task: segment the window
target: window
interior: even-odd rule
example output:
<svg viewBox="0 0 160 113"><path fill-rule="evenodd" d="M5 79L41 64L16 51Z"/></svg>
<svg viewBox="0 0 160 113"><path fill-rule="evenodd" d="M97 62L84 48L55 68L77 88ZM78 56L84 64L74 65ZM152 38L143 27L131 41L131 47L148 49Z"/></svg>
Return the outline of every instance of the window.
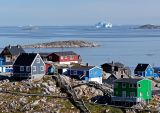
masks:
<svg viewBox="0 0 160 113"><path fill-rule="evenodd" d="M38 63L40 63L40 58L37 58L36 61Z"/></svg>
<svg viewBox="0 0 160 113"><path fill-rule="evenodd" d="M77 71L74 71L74 75L77 75Z"/></svg>
<svg viewBox="0 0 160 113"><path fill-rule="evenodd" d="M134 92L130 92L130 97L135 97L135 93Z"/></svg>
<svg viewBox="0 0 160 113"><path fill-rule="evenodd" d="M26 66L26 71L29 72L30 72L30 66Z"/></svg>
<svg viewBox="0 0 160 113"><path fill-rule="evenodd" d="M64 59L67 59L67 56L64 56Z"/></svg>
<svg viewBox="0 0 160 113"><path fill-rule="evenodd" d="M138 83L138 87L141 87L140 83L139 85Z"/></svg>
<svg viewBox="0 0 160 113"><path fill-rule="evenodd" d="M70 60L73 60L74 58L75 57L71 55L70 58Z"/></svg>
<svg viewBox="0 0 160 113"><path fill-rule="evenodd" d="M52 56L49 56L49 60L52 60Z"/></svg>
<svg viewBox="0 0 160 113"><path fill-rule="evenodd" d="M130 88L136 88L136 84L130 84Z"/></svg>
<svg viewBox="0 0 160 113"><path fill-rule="evenodd" d="M40 66L40 70L43 71L44 71L44 66Z"/></svg>
<svg viewBox="0 0 160 113"><path fill-rule="evenodd" d="M126 88L126 84L124 83L122 83L122 88Z"/></svg>
<svg viewBox="0 0 160 113"><path fill-rule="evenodd" d="M63 60L63 56L61 56L60 59Z"/></svg>
<svg viewBox="0 0 160 113"><path fill-rule="evenodd" d="M20 66L20 71L24 71L24 66Z"/></svg>
<svg viewBox="0 0 160 113"><path fill-rule="evenodd" d="M6 62L7 62L11 61L11 57L10 56L6 56Z"/></svg>
<svg viewBox="0 0 160 113"><path fill-rule="evenodd" d="M36 66L33 66L33 70L35 73L36 69Z"/></svg>

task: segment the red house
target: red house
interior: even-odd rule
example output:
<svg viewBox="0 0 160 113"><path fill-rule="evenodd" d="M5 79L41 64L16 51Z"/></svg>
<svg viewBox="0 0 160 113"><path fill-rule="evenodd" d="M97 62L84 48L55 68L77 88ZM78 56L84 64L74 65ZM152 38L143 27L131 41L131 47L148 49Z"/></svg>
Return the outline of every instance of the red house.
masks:
<svg viewBox="0 0 160 113"><path fill-rule="evenodd" d="M60 64L65 64L78 63L80 58L80 55L77 54L72 51L65 51L61 52L55 52L49 55L48 54L48 59L49 61L58 62Z"/></svg>

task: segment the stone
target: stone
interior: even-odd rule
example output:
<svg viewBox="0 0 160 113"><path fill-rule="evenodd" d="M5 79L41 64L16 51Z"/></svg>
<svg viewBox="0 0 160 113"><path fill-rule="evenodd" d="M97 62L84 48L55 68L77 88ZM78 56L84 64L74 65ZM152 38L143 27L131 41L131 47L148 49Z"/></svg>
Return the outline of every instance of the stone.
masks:
<svg viewBox="0 0 160 113"><path fill-rule="evenodd" d="M40 100L36 100L35 102L30 105L32 106L37 106L38 105Z"/></svg>
<svg viewBox="0 0 160 113"><path fill-rule="evenodd" d="M52 86L48 86L47 88L49 92L53 93L57 90L54 89L56 88Z"/></svg>
<svg viewBox="0 0 160 113"><path fill-rule="evenodd" d="M23 97L19 99L20 104L24 105L27 104L28 101L27 100L25 97Z"/></svg>
<svg viewBox="0 0 160 113"><path fill-rule="evenodd" d="M48 87L48 83L44 82L43 81L42 86L47 87Z"/></svg>

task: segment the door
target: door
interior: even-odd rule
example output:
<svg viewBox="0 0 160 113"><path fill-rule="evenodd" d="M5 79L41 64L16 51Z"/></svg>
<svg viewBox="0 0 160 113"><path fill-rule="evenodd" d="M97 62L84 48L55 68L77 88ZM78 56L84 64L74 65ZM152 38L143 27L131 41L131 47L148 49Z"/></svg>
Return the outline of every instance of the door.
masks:
<svg viewBox="0 0 160 113"><path fill-rule="evenodd" d="M126 91L122 91L122 97L126 97Z"/></svg>

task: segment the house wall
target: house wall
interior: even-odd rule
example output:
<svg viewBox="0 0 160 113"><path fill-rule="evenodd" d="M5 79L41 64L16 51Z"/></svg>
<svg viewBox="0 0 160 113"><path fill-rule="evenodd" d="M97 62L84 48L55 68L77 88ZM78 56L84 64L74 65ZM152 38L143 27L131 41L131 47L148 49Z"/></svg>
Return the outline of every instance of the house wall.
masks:
<svg viewBox="0 0 160 113"><path fill-rule="evenodd" d="M152 67L150 66L148 66L145 72L145 76L148 77L153 77L154 75L154 71Z"/></svg>
<svg viewBox="0 0 160 113"><path fill-rule="evenodd" d="M71 62L74 61L72 62L77 61L78 61L78 55L68 55L66 56L62 56L60 57L59 61L62 62L69 62L67 61ZM64 58L62 59L61 57L62 57Z"/></svg>
<svg viewBox="0 0 160 113"><path fill-rule="evenodd" d="M95 67L89 70L89 78L93 78L102 77L102 75L103 73L101 68Z"/></svg>
<svg viewBox="0 0 160 113"><path fill-rule="evenodd" d="M143 99L143 100L150 100L152 98L152 84L151 81L147 79L143 79L144 80L138 81L138 84L140 84L140 87L138 87L138 93L137 94L139 98ZM139 86L139 85L138 86Z"/></svg>
<svg viewBox="0 0 160 113"><path fill-rule="evenodd" d="M114 85L114 96L122 97L122 91L126 91L126 97L130 97L130 93L133 92L134 92L135 96L137 96L137 87L135 88L131 88L129 83L125 83L126 85L126 86L124 89L122 86L123 83L119 82L115 82Z"/></svg>
<svg viewBox="0 0 160 113"><path fill-rule="evenodd" d="M69 76L82 80L88 80L88 76L89 72L88 70L78 70L68 69L67 74ZM82 76L85 74L85 76L83 78ZM81 77L82 77L82 78L81 79Z"/></svg>
<svg viewBox="0 0 160 113"><path fill-rule="evenodd" d="M40 55L37 55L34 61L31 66L31 73L33 77L34 78L40 76L45 75L45 65L42 59L41 59ZM40 59L40 62L37 62L37 59ZM34 67L36 67L36 69L34 72ZM43 67L43 70L40 68Z"/></svg>

